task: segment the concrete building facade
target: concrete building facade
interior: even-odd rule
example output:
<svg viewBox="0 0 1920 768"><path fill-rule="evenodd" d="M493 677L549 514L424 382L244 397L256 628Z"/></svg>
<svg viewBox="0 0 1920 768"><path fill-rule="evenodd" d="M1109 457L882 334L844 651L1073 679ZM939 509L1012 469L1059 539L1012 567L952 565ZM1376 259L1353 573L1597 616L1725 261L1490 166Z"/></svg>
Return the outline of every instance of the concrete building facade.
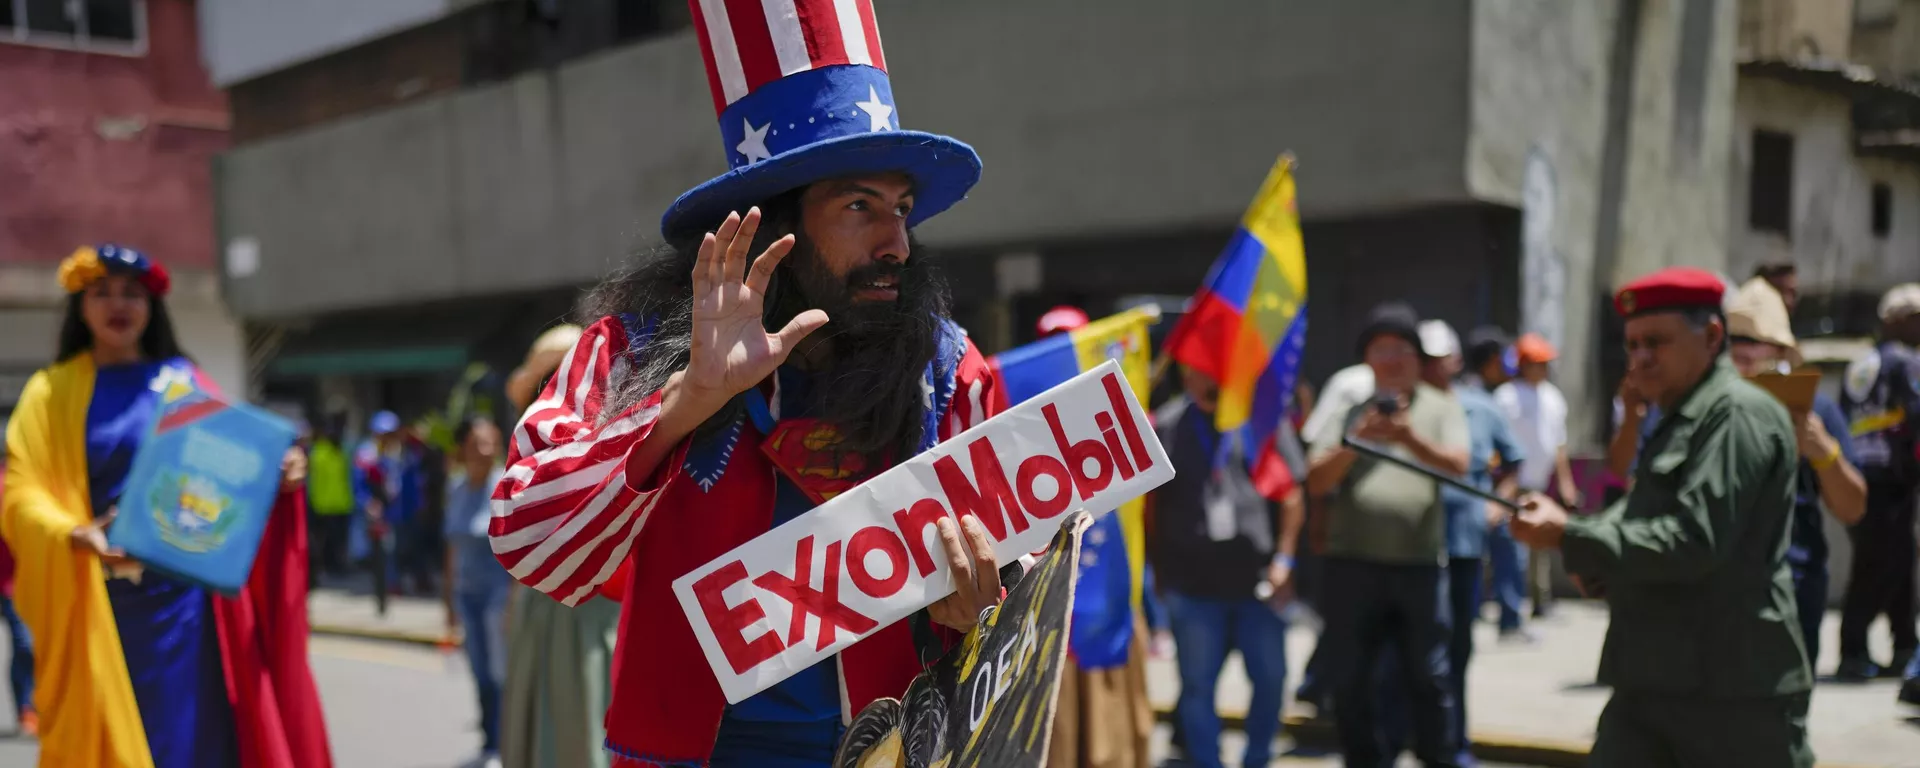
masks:
<svg viewBox="0 0 1920 768"><path fill-rule="evenodd" d="M1275 155L1297 155L1310 284L1309 380L1353 361L1352 336L1374 302L1401 298L1464 329L1487 322L1549 333L1563 348L1559 377L1575 400L1603 403L1611 390L1603 300L1622 279L1667 262L1724 267L1736 11L1733 0L1597 0L1590 2L1322 0L1261 4L1208 0L1173 7L1136 0L1106 2L1098 15L1061 0L989 0L962 4L901 0L884 5L881 22L903 126L957 135L980 150L986 173L970 199L923 227L920 236L947 259L959 316L988 351L1026 340L1030 321L1054 302L1073 301L1098 314L1126 296L1190 294L1218 252ZM679 193L725 167L697 46L673 0L653 2L574 3L550 19L540 3L496 3L521 10L510 24L485 3L466 5L411 29L363 39L304 41L282 69L221 62L221 47L208 49L214 72L234 71L235 123L276 126L241 140L216 163L226 296L250 322L283 335L283 358L354 354L342 328L351 316L393 329L417 349L467 347L441 364L513 356L578 290L657 238L657 215ZM448 41L447 27L468 30L439 60L398 62L420 74L373 94L316 88L306 106L242 96L265 80L321 82L319 73L397 61L386 47L399 34ZM573 47L586 55L527 55L539 65L475 75L476 47L497 53L502 39L565 40L574 15L645 13L654 26L630 39ZM471 312L485 320L430 335L408 320L427 306ZM1598 447L1604 426L1597 419L1578 425L1582 445ZM222 26L226 3L208 3L202 26ZM384 103L345 115L323 105Z"/></svg>
<svg viewBox="0 0 1920 768"><path fill-rule="evenodd" d="M1730 265L1739 277L1759 264L1790 261L1797 265L1805 298L1795 320L1802 335L1870 335L1875 329L1874 307L1881 292L1895 284L1920 280L1920 140L1914 130L1920 121L1920 3L1901 0L1757 0L1747 6L1742 23L1733 173L1729 177Z"/></svg>
<svg viewBox="0 0 1920 768"><path fill-rule="evenodd" d="M221 303L216 258L211 159L226 146L227 115L224 95L211 83L200 59L194 0L109 0L80 4L6 2L0 12L0 190L0 415L10 410L27 375L51 361L66 299L56 283L56 265L79 245L114 241L144 250L173 270L175 287L168 303L184 347L227 391L245 393L249 380L242 328Z"/></svg>

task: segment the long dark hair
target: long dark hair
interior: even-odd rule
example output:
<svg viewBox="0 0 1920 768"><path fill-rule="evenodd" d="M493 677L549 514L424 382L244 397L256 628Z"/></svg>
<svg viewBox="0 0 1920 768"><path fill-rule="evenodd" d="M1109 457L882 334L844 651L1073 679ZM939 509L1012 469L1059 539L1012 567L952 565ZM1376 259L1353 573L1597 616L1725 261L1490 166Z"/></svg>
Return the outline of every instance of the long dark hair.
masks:
<svg viewBox="0 0 1920 768"><path fill-rule="evenodd" d="M838 450L875 457L890 454L897 459L917 454L924 429L923 373L937 352L943 323L950 314L947 285L935 262L910 238L911 257L898 270L900 297L889 307L826 307L830 323L813 335L834 341L832 369L812 372L809 413L836 426L841 438ZM608 419L663 387L670 376L686 367L691 349L692 270L701 240L697 237L667 243L634 259L630 267L597 286L582 303L580 323L585 326L612 314L630 313L637 318L654 318L657 325L649 342L629 359L633 373L615 386L601 412ZM781 236L794 233L798 242L776 270L764 303L763 326L774 332L812 305L804 286L823 284L817 252L801 226L801 188L762 203L762 223L749 252L756 255ZM744 410L744 400L738 396L694 432L697 440L737 422Z"/></svg>
<svg viewBox="0 0 1920 768"><path fill-rule="evenodd" d="M147 299L149 312L147 325L139 341L140 353L148 360L164 360L186 356L178 341L164 300L149 293ZM84 319L82 308L84 292L75 292L68 296L64 319L59 335L56 362L63 362L93 347L94 338Z"/></svg>

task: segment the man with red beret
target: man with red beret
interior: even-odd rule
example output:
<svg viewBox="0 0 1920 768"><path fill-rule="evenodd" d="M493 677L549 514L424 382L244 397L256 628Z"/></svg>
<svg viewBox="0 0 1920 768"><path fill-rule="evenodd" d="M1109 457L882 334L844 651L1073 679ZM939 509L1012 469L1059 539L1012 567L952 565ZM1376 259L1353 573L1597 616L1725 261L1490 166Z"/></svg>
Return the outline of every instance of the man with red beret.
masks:
<svg viewBox="0 0 1920 768"><path fill-rule="evenodd" d="M1634 281L1618 294L1633 386L1666 415L1645 444L1629 494L1593 518L1570 520L1564 509L1544 495L1528 495L1512 524L1513 536L1536 550L1560 549L1569 572L1587 589L1604 593L1612 613L1598 677L1615 692L1599 721L1590 766L1667 766L1810 767L1814 760L1805 731L1811 685L1787 558L1797 465L1795 430L1787 412L1772 395L1744 380L1725 357L1729 337L1722 308L1723 282L1711 272L1673 267Z"/></svg>

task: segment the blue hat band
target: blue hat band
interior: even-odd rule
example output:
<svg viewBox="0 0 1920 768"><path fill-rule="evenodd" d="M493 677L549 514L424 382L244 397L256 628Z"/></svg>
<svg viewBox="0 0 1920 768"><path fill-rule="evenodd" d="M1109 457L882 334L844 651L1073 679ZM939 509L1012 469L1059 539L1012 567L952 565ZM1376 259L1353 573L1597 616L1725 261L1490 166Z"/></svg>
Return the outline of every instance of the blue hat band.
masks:
<svg viewBox="0 0 1920 768"><path fill-rule="evenodd" d="M741 169L826 140L899 129L888 74L868 65L837 65L796 73L767 84L730 105L721 114L719 123L730 169Z"/></svg>

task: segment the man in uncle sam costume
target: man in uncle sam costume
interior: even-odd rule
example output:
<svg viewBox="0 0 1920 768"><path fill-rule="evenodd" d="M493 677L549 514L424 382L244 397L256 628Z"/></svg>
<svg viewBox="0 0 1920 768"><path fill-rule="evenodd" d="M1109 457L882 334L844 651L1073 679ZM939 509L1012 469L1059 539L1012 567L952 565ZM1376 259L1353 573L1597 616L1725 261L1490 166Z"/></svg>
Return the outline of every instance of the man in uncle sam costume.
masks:
<svg viewBox="0 0 1920 768"><path fill-rule="evenodd" d="M730 707L670 586L674 580L892 466L986 419L995 408L995 382L983 358L948 316L946 287L910 234L916 224L960 201L979 178L980 160L969 146L945 136L901 130L871 0L692 0L729 168L680 197L661 219L665 244L595 290L588 303L585 332L515 431L490 533L497 558L522 582L570 606L603 591L624 601L605 742L616 765L825 766L849 716L878 698L901 696L929 654L953 643L1003 596L990 541L976 520L937 524L957 590L913 620L900 622ZM794 643L785 631L754 642Z"/></svg>

